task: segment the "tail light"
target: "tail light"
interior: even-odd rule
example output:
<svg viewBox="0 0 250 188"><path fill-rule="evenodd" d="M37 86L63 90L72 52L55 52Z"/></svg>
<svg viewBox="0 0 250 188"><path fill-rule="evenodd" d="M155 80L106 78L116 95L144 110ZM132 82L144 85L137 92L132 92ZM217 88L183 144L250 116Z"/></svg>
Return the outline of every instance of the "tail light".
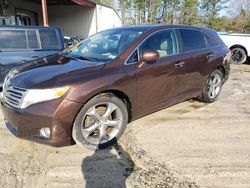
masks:
<svg viewBox="0 0 250 188"><path fill-rule="evenodd" d="M225 56L224 59L224 63L229 63L232 55L232 53L230 49L228 49L228 51Z"/></svg>
<svg viewBox="0 0 250 188"><path fill-rule="evenodd" d="M226 55L227 57L231 57L232 53L233 52L229 49Z"/></svg>

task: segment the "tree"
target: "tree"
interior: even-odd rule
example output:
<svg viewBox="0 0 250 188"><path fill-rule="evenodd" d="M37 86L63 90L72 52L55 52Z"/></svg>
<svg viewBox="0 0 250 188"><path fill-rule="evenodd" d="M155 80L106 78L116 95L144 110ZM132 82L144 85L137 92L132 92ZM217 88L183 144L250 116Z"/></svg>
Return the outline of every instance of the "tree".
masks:
<svg viewBox="0 0 250 188"><path fill-rule="evenodd" d="M145 5L144 9L145 8L144 12L145 16L145 23L149 23L147 24L153 23L157 23L158 21L159 16L160 16L159 14L159 10L161 6L161 0L147 0L145 1Z"/></svg>
<svg viewBox="0 0 250 188"><path fill-rule="evenodd" d="M136 24L152 24L156 23L169 24L179 24L198 25L207 27L222 31L245 32L250 32L250 0L240 0L234 1L230 8L234 13L231 14L231 16L220 16L220 11L226 8L227 2L230 0L119 0L118 2L123 22L123 24L127 25ZM103 1L105 0L98 0Z"/></svg>
<svg viewBox="0 0 250 188"><path fill-rule="evenodd" d="M236 32L250 32L250 1L248 0L239 0L232 2L230 6L230 10L228 12L229 15L231 15L230 17L223 20L223 22L229 20L231 21L226 24L223 23L224 26L225 24L224 30L226 30Z"/></svg>
<svg viewBox="0 0 250 188"><path fill-rule="evenodd" d="M176 23L180 23L180 12L179 12L181 8L181 0L163 0L162 2L163 6L163 10L162 21L164 23L172 24Z"/></svg>
<svg viewBox="0 0 250 188"><path fill-rule="evenodd" d="M208 28L218 29L221 23L221 19L219 17L219 13L222 9L226 8L225 4L229 1L227 0L201 0L200 5L201 16L201 20L204 25L210 27Z"/></svg>
<svg viewBox="0 0 250 188"><path fill-rule="evenodd" d="M134 24L133 19L131 23L132 13L132 0L120 0L118 1L119 5L119 9L121 14L122 22L123 25L132 24Z"/></svg>
<svg viewBox="0 0 250 188"><path fill-rule="evenodd" d="M196 25L198 21L198 0L184 0L183 3L183 4L181 8L181 15L182 15L181 19L181 23L184 24Z"/></svg>
<svg viewBox="0 0 250 188"><path fill-rule="evenodd" d="M236 23L237 27L240 31L241 32L250 32L250 1L248 0L238 0L240 1L236 2L236 11L237 9L239 13L238 14L235 18Z"/></svg>

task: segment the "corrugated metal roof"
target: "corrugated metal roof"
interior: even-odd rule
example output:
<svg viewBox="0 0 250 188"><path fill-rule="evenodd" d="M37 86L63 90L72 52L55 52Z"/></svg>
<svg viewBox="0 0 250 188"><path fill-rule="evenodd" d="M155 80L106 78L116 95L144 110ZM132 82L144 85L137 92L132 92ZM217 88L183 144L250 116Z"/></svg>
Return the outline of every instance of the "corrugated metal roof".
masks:
<svg viewBox="0 0 250 188"><path fill-rule="evenodd" d="M89 0L47 0L47 4L50 5L69 5L76 4L81 5L87 7L95 7L96 5L97 4ZM24 1L34 2L32 3L37 3L41 4L41 0L26 0Z"/></svg>
<svg viewBox="0 0 250 188"><path fill-rule="evenodd" d="M95 7L96 4L91 1L87 0L70 0L80 5L91 7Z"/></svg>

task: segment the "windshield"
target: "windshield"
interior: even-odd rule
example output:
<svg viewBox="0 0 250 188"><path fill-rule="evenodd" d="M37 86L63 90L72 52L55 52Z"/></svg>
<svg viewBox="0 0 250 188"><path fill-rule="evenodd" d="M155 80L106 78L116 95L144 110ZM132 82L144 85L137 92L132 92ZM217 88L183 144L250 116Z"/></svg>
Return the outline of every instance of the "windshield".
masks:
<svg viewBox="0 0 250 188"><path fill-rule="evenodd" d="M96 34L92 36L84 41L68 54L79 58L88 60L93 61L109 61L114 59L125 51L143 32L142 30L134 29L113 29L111 30L107 30Z"/></svg>

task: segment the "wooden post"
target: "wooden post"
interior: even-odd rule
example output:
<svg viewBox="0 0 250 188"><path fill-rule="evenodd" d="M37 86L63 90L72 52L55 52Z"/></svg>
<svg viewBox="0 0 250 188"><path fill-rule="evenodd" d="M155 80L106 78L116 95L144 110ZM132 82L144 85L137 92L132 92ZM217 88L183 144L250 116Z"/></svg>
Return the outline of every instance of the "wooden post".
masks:
<svg viewBox="0 0 250 188"><path fill-rule="evenodd" d="M43 20L44 27L45 26L49 26L48 23L48 17L47 8L47 4L46 0L41 0L42 6Z"/></svg>

